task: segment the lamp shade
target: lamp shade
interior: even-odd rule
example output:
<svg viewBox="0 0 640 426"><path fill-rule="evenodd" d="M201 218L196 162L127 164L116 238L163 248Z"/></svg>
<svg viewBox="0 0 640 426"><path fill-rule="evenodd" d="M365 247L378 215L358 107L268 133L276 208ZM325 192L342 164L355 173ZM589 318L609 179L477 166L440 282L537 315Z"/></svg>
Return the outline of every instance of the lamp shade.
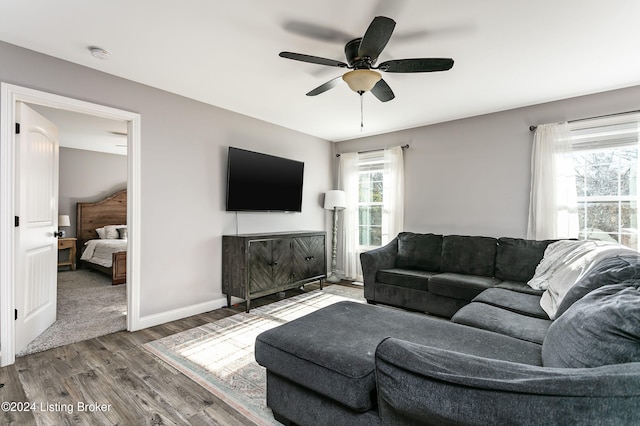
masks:
<svg viewBox="0 0 640 426"><path fill-rule="evenodd" d="M356 69L343 75L343 79L353 91L360 93L370 91L381 78L381 74L375 71L364 69Z"/></svg>
<svg viewBox="0 0 640 426"><path fill-rule="evenodd" d="M324 209L331 210L338 209L342 209L346 208L346 195L344 191L340 190L333 190L326 192L325 196L324 205Z"/></svg>
<svg viewBox="0 0 640 426"><path fill-rule="evenodd" d="M58 226L61 227L67 227L71 226L70 223L70 219L69 215L59 215L58 218Z"/></svg>

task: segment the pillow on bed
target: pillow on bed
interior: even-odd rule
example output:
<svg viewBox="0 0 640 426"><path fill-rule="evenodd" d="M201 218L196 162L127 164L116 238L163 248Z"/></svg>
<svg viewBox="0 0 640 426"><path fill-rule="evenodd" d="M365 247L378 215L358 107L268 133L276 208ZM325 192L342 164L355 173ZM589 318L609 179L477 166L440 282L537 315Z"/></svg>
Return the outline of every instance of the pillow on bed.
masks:
<svg viewBox="0 0 640 426"><path fill-rule="evenodd" d="M118 229L122 228L126 228L126 225L108 225L104 227L105 231L105 238L108 239L119 239L120 235Z"/></svg>
<svg viewBox="0 0 640 426"><path fill-rule="evenodd" d="M127 227L120 227L119 229L118 227L119 238L122 239L128 239L128 234Z"/></svg>
<svg viewBox="0 0 640 426"><path fill-rule="evenodd" d="M100 239L105 239L106 237L105 228L103 227L101 228L97 228L96 231Z"/></svg>

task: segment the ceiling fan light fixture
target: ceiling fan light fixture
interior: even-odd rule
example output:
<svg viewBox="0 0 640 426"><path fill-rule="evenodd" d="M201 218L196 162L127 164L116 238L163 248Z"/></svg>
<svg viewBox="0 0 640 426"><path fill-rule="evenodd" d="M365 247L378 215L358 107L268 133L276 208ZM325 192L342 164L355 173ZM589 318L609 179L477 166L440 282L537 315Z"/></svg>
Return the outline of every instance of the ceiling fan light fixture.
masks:
<svg viewBox="0 0 640 426"><path fill-rule="evenodd" d="M346 73L342 77L343 79L353 91L361 94L371 90L382 77L380 73L367 69L357 69Z"/></svg>

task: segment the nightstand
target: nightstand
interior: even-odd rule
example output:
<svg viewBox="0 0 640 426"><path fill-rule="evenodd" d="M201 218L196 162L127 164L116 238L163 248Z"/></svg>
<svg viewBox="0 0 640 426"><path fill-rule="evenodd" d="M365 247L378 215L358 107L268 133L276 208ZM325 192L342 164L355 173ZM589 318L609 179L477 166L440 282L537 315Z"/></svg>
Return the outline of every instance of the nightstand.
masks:
<svg viewBox="0 0 640 426"><path fill-rule="evenodd" d="M76 238L58 238L58 251L65 250L69 249L69 257L65 260L59 258L58 267L63 266L70 266L71 270L76 270Z"/></svg>

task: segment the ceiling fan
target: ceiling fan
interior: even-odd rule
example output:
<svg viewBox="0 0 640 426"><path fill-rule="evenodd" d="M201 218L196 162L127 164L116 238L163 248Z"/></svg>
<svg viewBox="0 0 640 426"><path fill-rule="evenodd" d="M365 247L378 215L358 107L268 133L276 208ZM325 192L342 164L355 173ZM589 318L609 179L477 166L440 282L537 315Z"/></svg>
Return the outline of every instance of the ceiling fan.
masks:
<svg viewBox="0 0 640 426"><path fill-rule="evenodd" d="M308 96L315 96L325 92L337 86L342 78L351 89L362 96L365 92L370 91L378 99L383 102L391 101L395 96L392 90L378 71L394 73L411 73L445 71L451 69L454 63L452 58L419 58L390 60L383 62L376 66L376 61L390 39L396 24L393 19L382 16L378 16L373 19L363 37L350 40L345 46L346 63L335 60L303 54L284 51L278 55L284 58L322 65L348 69L352 70L321 85L306 94Z"/></svg>

